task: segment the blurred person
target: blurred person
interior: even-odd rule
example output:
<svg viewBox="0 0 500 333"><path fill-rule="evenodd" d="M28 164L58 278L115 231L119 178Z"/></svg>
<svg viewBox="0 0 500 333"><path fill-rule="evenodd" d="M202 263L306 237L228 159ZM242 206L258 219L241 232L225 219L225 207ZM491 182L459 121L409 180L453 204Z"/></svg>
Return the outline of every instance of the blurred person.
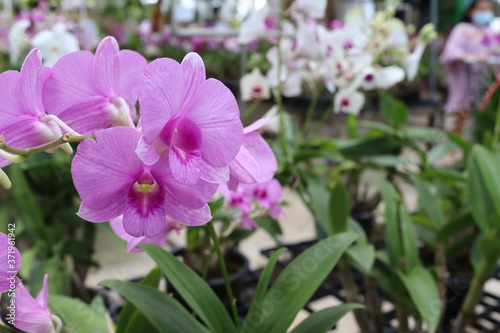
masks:
<svg viewBox="0 0 500 333"><path fill-rule="evenodd" d="M482 43L484 38L491 32L490 27L490 23L494 19L493 2L489 0L476 0L471 2L466 11L461 22L454 27L447 40L443 51L440 57L440 61L444 66L448 76L448 98L445 108L445 112L455 114L454 134L462 135L464 124L468 117L469 112L480 77L487 69L484 63L488 57L488 48Z"/></svg>

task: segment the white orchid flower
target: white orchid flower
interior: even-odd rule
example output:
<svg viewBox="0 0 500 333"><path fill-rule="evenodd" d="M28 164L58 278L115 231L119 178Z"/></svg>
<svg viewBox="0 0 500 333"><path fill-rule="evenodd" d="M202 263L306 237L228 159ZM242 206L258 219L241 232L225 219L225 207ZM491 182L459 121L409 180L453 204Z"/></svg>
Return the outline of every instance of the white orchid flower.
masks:
<svg viewBox="0 0 500 333"><path fill-rule="evenodd" d="M9 49L10 62L13 64L18 64L19 61L22 54L29 48L30 40L26 32L26 31L31 24L31 22L25 18L14 23L8 33Z"/></svg>
<svg viewBox="0 0 500 333"><path fill-rule="evenodd" d="M326 10L327 6L327 0L295 0L291 5L289 9L292 13L301 13L309 17L316 19L322 19L325 15Z"/></svg>
<svg viewBox="0 0 500 333"><path fill-rule="evenodd" d="M246 74L241 78L240 83L241 97L243 101L260 100L265 100L270 98L270 91L269 84L266 77L264 76L258 68L254 68L251 72Z"/></svg>
<svg viewBox="0 0 500 333"><path fill-rule="evenodd" d="M424 53L426 45L424 43L418 42L413 52L406 58L405 63L407 75L407 80L412 81L416 78L421 59Z"/></svg>
<svg viewBox="0 0 500 333"><path fill-rule="evenodd" d="M265 6L260 9L252 11L246 20L241 24L238 38L238 42L243 45L259 39L265 36L266 28L265 21L268 15L270 10L268 6Z"/></svg>
<svg viewBox="0 0 500 333"><path fill-rule="evenodd" d="M46 30L38 32L33 38L31 42L34 47L39 49L42 55L43 62L45 66L51 67L63 56L72 52L80 50L78 39L71 33L67 29L63 23L56 23L51 30Z"/></svg>
<svg viewBox="0 0 500 333"><path fill-rule="evenodd" d="M340 112L351 114L358 115L365 103L365 96L360 92L356 90L352 89L344 89L346 90L341 90L337 92L335 96L334 107L334 113L342 113Z"/></svg>
<svg viewBox="0 0 500 333"><path fill-rule="evenodd" d="M359 82L354 86L359 86L363 89L368 91L378 89L388 89L391 87L404 80L405 76L405 71L401 68L397 66L388 66L386 67L368 67L363 70L358 77Z"/></svg>

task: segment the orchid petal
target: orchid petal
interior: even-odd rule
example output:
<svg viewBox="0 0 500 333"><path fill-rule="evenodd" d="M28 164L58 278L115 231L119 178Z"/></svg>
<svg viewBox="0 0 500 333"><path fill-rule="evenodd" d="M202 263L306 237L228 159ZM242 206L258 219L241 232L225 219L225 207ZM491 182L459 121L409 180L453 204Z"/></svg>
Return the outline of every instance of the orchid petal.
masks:
<svg viewBox="0 0 500 333"><path fill-rule="evenodd" d="M96 87L101 94L105 96L117 96L119 93L119 83L120 67L119 48L116 39L109 36L102 40L97 49L94 60L94 70Z"/></svg>
<svg viewBox="0 0 500 333"><path fill-rule="evenodd" d="M142 172L143 166L135 151L140 134L134 129L127 127L116 127L96 133L96 141L89 139L84 140L78 147L78 152L73 160L72 169L73 180L76 188L86 206L93 210L103 209L117 201L123 203L127 194L129 187Z"/></svg>
<svg viewBox="0 0 500 333"><path fill-rule="evenodd" d="M191 108L186 112L186 116L196 124L202 133L202 144L201 149L203 159L214 166L219 167L227 165L236 156L241 144L243 132L243 128L239 115L239 110L235 99L230 90L219 81L213 79L209 79L200 86L195 97Z"/></svg>
<svg viewBox="0 0 500 333"><path fill-rule="evenodd" d="M145 142L151 144L156 138L170 119L177 113L182 102L184 85L184 75L181 66L174 60L165 58L161 58L152 62L147 66L141 83L141 87L139 95L139 102L141 106L141 121L144 139Z"/></svg>

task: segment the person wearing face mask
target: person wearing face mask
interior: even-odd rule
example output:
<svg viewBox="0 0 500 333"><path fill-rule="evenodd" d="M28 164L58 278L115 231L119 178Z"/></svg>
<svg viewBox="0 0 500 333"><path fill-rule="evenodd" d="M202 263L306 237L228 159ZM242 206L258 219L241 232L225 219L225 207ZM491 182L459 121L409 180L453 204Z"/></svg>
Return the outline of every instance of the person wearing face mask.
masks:
<svg viewBox="0 0 500 333"><path fill-rule="evenodd" d="M445 112L455 114L454 132L459 135L463 135L463 126L468 117L469 110L475 97L473 95L477 86L478 80L482 73L488 70L484 63L488 57L488 50L482 40L492 32L489 27L491 22L495 17L493 9L493 2L488 0L477 0L471 2L461 22L454 27L450 34L440 57L440 61L444 66L448 76L448 98L445 108Z"/></svg>

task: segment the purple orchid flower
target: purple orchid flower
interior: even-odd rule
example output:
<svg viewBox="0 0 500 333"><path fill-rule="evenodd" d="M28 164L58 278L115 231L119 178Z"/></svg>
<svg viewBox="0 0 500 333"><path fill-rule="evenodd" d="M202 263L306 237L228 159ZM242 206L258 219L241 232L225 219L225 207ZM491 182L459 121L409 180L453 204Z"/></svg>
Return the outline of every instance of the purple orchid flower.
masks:
<svg viewBox="0 0 500 333"><path fill-rule="evenodd" d="M257 184L253 185L248 185L246 190L252 192L255 199L261 206L267 208L269 214L273 219L277 219L283 212L281 208L280 202L282 199L283 191L281 185L277 179L272 179L271 181L264 183Z"/></svg>
<svg viewBox="0 0 500 333"><path fill-rule="evenodd" d="M243 142L238 153L234 159L229 165L230 173L230 179L228 183L228 188L234 191L238 188L239 183L251 184L268 182L272 179L277 168L277 163L276 158L271 148L261 135L255 131L266 124L268 118L263 118L248 126L244 130Z"/></svg>
<svg viewBox="0 0 500 333"><path fill-rule="evenodd" d="M135 105L138 97L138 83L142 76L147 63L144 57L134 51L126 50L119 51L118 42L112 37L105 37L98 46L95 56L87 51L77 51L62 57L53 67L52 72L44 87L44 100L48 113L55 115L83 135L93 134L99 130L115 126L134 126L133 121L136 117Z"/></svg>
<svg viewBox="0 0 500 333"><path fill-rule="evenodd" d="M26 332L41 333L48 333L59 332L61 327L61 322L59 318L51 314L48 305L48 275L45 275L43 286L35 300L21 282L17 285L15 297L16 305L16 318L14 324L15 327ZM53 320L56 322L58 327L54 328Z"/></svg>
<svg viewBox="0 0 500 333"><path fill-rule="evenodd" d="M0 233L0 293L8 291L15 288L15 286L18 282L17 273L20 268L22 259L20 254L16 247L11 244L13 244L8 236L4 233Z"/></svg>
<svg viewBox="0 0 500 333"><path fill-rule="evenodd" d="M253 219L257 216L269 216L276 220L283 214L280 203L282 199L282 188L280 184L275 178L264 183L256 184L242 184L234 191L230 190L226 184L219 185L219 193L225 198L227 207L238 210L238 218L240 226L246 229L250 230L258 228L258 223Z"/></svg>
<svg viewBox="0 0 500 333"><path fill-rule="evenodd" d="M141 107L141 122L143 135L136 152L146 164L152 165L163 155L168 155L171 173L176 181L185 184L196 184L200 179L215 183L223 183L229 179L228 164L234 159L242 143L243 130L237 103L230 90L217 80L205 78L205 68L201 57L194 53L189 53L180 64L171 59L165 58L158 59L147 65L141 85L139 100Z"/></svg>
<svg viewBox="0 0 500 333"><path fill-rule="evenodd" d="M195 184L189 186L177 183L174 179L167 156L161 158L153 165L144 165L135 152L141 134L135 129L128 127L116 127L96 132L96 140L88 139L81 143L72 164L72 173L75 186L82 200L78 215L87 221L96 222L104 222L123 215L123 227L128 234L135 237L155 237L166 229L166 216L183 224L192 226L204 224L212 218L207 203L217 189L217 185L200 180Z"/></svg>
<svg viewBox="0 0 500 333"><path fill-rule="evenodd" d="M134 237L126 232L123 226L123 216L110 220L110 225L115 234L125 241L127 242L127 252L142 252L143 250L136 247L142 244L153 244L161 247L165 245L167 238L168 233L172 231L178 231L182 229L182 225L166 217L166 225L165 229L156 236L150 238L142 236L143 237Z"/></svg>
<svg viewBox="0 0 500 333"><path fill-rule="evenodd" d="M42 88L50 73L50 68L42 67L40 52L35 49L29 53L23 64L20 72L10 70L0 74L0 98L2 102L0 106L0 135L3 135L5 143L14 148L24 149L45 144L62 136L60 125L67 131L72 131L55 117L47 115L42 99ZM9 160L2 158L10 155L0 150L0 168L10 164ZM65 144L60 147L70 155L72 151L70 144Z"/></svg>

